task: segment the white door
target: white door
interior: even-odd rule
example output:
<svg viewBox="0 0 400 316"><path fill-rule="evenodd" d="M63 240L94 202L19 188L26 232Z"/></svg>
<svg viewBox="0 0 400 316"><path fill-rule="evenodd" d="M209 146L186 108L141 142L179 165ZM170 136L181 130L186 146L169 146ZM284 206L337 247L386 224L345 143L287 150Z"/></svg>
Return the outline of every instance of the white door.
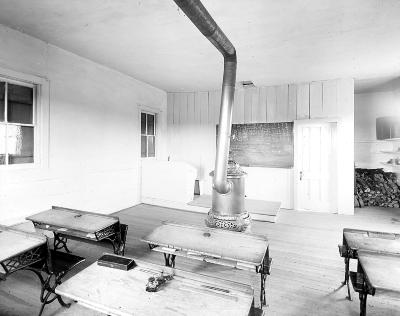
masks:
<svg viewBox="0 0 400 316"><path fill-rule="evenodd" d="M337 171L336 148L336 138L337 122L309 122L295 121L295 162L294 160L295 209L323 212L337 212Z"/></svg>

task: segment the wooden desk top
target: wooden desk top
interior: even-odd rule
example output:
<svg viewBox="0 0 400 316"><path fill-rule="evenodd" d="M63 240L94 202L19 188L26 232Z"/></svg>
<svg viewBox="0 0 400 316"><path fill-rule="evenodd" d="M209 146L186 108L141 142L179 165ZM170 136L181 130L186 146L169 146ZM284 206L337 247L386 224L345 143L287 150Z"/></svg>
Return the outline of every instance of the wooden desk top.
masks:
<svg viewBox="0 0 400 316"><path fill-rule="evenodd" d="M119 221L118 217L99 214L77 210L59 207L53 207L52 209L41 212L28 217L26 219L31 221L49 225L54 227L61 232L63 228L66 230L70 229L87 233L92 233L92 234L110 226Z"/></svg>
<svg viewBox="0 0 400 316"><path fill-rule="evenodd" d="M97 311L111 315L192 315L202 315L239 316L248 315L253 299L253 291L247 286L237 283L212 278L139 261L135 259L137 266L128 271L119 270L93 264L61 284L56 290L58 294L77 301L80 304ZM169 281L157 292L146 292L145 288L149 277L161 272L174 275L173 279Z"/></svg>
<svg viewBox="0 0 400 316"><path fill-rule="evenodd" d="M147 243L189 252L192 252L217 258L233 260L257 266L262 263L269 245L267 238L265 236L205 227L188 226L170 223L165 223L158 227L146 237L141 239Z"/></svg>
<svg viewBox="0 0 400 316"><path fill-rule="evenodd" d="M375 287L375 295L384 295L394 297L400 299L400 255L369 252L360 250L358 254L359 261L369 282L374 289Z"/></svg>
<svg viewBox="0 0 400 316"><path fill-rule="evenodd" d="M0 225L0 262L1 262L19 254L20 254L44 244L47 242L46 237L43 235L36 234L22 231L3 226Z"/></svg>
<svg viewBox="0 0 400 316"><path fill-rule="evenodd" d="M400 254L400 235L398 234L360 230L350 229L344 228L343 234L349 248L355 250L364 250L380 252L395 253Z"/></svg>

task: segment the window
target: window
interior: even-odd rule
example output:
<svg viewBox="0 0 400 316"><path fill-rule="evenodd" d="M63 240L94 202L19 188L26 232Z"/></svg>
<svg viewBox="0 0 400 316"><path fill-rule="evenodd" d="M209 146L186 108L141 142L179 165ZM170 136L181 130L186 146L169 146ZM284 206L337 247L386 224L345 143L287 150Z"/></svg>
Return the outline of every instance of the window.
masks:
<svg viewBox="0 0 400 316"><path fill-rule="evenodd" d="M141 116L141 157L155 157L155 139L156 125L155 114L143 113L142 111Z"/></svg>
<svg viewBox="0 0 400 316"><path fill-rule="evenodd" d="M35 108L36 98L34 85L3 80L0 77L0 165L9 165L30 163L34 163L34 148Z"/></svg>

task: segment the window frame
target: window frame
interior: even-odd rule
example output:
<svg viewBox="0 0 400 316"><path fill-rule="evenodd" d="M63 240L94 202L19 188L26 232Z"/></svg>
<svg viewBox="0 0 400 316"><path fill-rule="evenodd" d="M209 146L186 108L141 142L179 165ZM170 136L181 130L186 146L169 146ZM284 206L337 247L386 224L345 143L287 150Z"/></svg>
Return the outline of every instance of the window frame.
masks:
<svg viewBox="0 0 400 316"><path fill-rule="evenodd" d="M157 155L157 113L141 109L140 112L139 118L140 140L140 158L143 159L156 159ZM147 115L152 115L154 118L154 134L152 135L147 134ZM148 154L149 136L154 136L154 156L150 156L149 158ZM146 114L146 134L142 134L141 127L141 116L142 114ZM146 155L144 158L141 153L142 137L142 136L146 136Z"/></svg>
<svg viewBox="0 0 400 316"><path fill-rule="evenodd" d="M1 124L19 126L29 126L34 128L33 163L5 164L0 166L0 172L7 172L7 170L33 169L48 166L49 132L49 95L50 83L48 79L44 77L40 77L33 75L26 74L0 67L0 81L22 86L33 87L33 101L32 124L6 122L7 116ZM5 101L5 115L7 115L7 101ZM6 159L8 159L8 152L6 152ZM6 139L6 147L7 145L7 137Z"/></svg>

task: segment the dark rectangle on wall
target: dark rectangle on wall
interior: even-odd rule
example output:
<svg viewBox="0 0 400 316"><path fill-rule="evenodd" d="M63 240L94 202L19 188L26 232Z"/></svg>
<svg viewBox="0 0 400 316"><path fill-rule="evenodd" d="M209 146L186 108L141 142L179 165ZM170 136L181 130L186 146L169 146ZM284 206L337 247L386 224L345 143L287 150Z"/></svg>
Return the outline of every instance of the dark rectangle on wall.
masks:
<svg viewBox="0 0 400 316"><path fill-rule="evenodd" d="M388 117L382 117L376 118L376 130L377 140L385 140L397 138L400 138L400 117L392 116Z"/></svg>
<svg viewBox="0 0 400 316"><path fill-rule="evenodd" d="M284 168L292 168L294 159L293 136L293 122L283 122L279 123L265 123L243 124L233 124L232 126L229 159L234 160L242 166L259 167ZM218 133L218 125L217 127L217 135Z"/></svg>

